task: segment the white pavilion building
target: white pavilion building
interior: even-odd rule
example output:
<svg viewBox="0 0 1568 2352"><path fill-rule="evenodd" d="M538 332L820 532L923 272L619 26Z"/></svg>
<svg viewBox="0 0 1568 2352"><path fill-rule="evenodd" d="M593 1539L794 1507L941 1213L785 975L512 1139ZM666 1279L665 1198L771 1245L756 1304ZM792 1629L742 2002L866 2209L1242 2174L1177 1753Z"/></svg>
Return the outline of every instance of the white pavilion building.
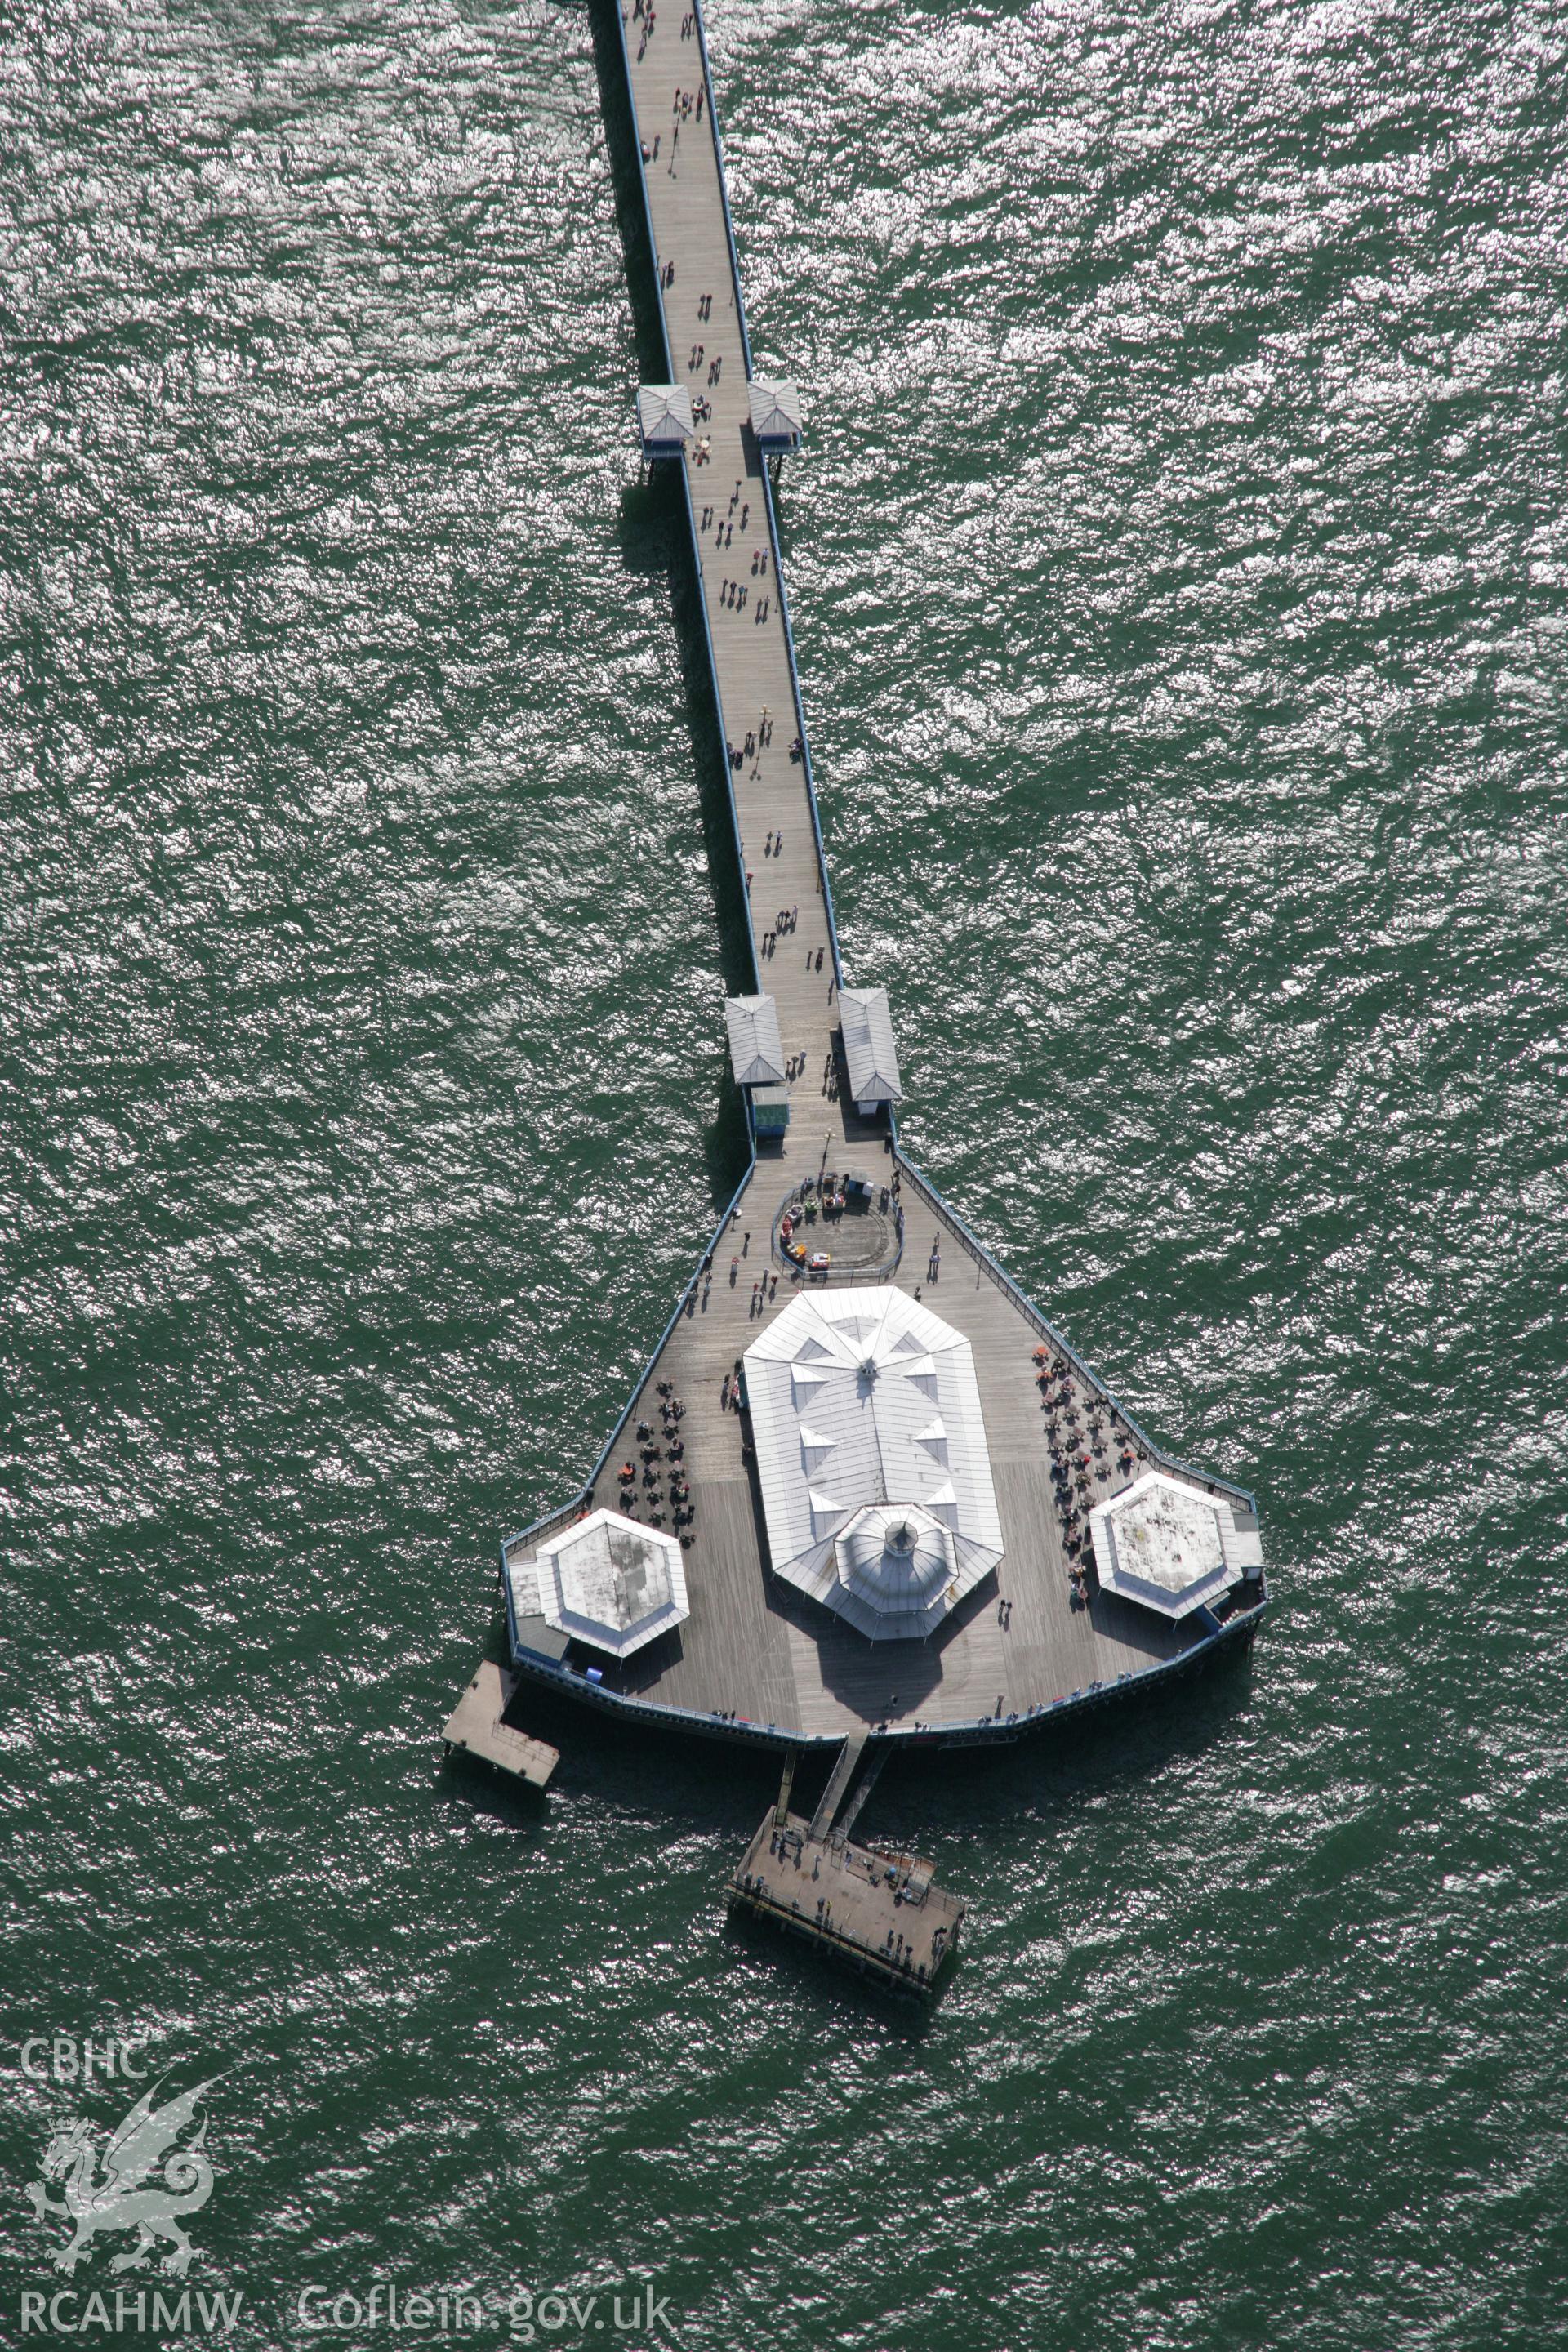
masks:
<svg viewBox="0 0 1568 2352"><path fill-rule="evenodd" d="M626 1658L688 1618L689 1610L680 1545L676 1538L607 1509L597 1509L540 1546L535 1556L510 1563L514 1610L519 1616L542 1614L549 1625L574 1639L619 1658Z"/></svg>
<svg viewBox="0 0 1568 2352"><path fill-rule="evenodd" d="M924 1638L998 1565L1004 1548L972 1351L968 1340L928 1308L891 1287L823 1289L798 1297L745 1352L745 1378L773 1571L875 1640Z"/></svg>
<svg viewBox="0 0 1568 2352"><path fill-rule="evenodd" d="M1238 1528L1232 1505L1226 1497L1202 1491L1162 1471L1150 1471L1088 1516L1100 1586L1175 1620L1221 1596L1239 1578L1261 1570L1261 1545L1256 1531Z"/></svg>

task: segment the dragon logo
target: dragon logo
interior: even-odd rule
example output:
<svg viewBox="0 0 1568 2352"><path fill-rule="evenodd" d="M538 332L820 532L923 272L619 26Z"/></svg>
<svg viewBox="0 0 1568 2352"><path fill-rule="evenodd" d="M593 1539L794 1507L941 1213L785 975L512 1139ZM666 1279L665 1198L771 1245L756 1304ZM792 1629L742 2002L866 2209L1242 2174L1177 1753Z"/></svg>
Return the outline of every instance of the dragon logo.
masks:
<svg viewBox="0 0 1568 2352"><path fill-rule="evenodd" d="M79 2119L57 2131L47 2145L42 2165L44 2181L29 2183L29 2197L39 2218L55 2214L73 2224L74 2235L51 2257L58 2268L70 2273L98 2231L137 2231L137 2244L112 2259L114 2273L144 2265L160 2238L173 2249L162 2267L183 2274L194 2251L181 2221L206 2203L214 2184L214 2171L205 2149L207 2119L199 2104L218 2075L184 2094L157 2105L164 2077L142 2096L112 2133L103 2150L100 2171L89 2126ZM44 2182L64 2181L62 2199L50 2199ZM179 2137L201 2113L195 2135L182 2146Z"/></svg>

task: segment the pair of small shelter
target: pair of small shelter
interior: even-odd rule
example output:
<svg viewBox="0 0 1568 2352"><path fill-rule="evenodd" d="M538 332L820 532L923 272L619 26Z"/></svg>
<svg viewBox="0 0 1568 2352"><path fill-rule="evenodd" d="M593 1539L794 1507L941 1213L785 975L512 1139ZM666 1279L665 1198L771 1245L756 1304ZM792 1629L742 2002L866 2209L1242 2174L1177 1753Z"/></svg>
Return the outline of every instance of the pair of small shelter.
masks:
<svg viewBox="0 0 1568 2352"><path fill-rule="evenodd" d="M776 1003L770 993L729 997L724 1007L735 1083L750 1091L757 1133L782 1132L788 1124L786 1066ZM883 1104L891 1106L903 1098L888 992L882 988L844 988L839 992L840 1025L850 1093L859 1114L871 1118Z"/></svg>
<svg viewBox="0 0 1568 2352"><path fill-rule="evenodd" d="M746 1350L746 1377L773 1570L872 1641L926 1638L1002 1559L1004 1544L970 1344L957 1330L895 1288L800 1296ZM610 1510L595 1510L509 1565L513 1609L602 1654L624 1661L679 1624L691 1613L679 1539ZM1100 1586L1173 1620L1216 1601L1235 1581L1261 1574L1258 1533L1239 1523L1230 1498L1152 1470L1089 1515Z"/></svg>
<svg viewBox="0 0 1568 2352"><path fill-rule="evenodd" d="M643 457L650 462L681 457L696 438L697 428L690 387L683 383L642 385L637 395L637 417ZM753 378L748 385L751 428L763 456L780 455L799 447L802 436L802 415L798 391L792 381L772 378Z"/></svg>

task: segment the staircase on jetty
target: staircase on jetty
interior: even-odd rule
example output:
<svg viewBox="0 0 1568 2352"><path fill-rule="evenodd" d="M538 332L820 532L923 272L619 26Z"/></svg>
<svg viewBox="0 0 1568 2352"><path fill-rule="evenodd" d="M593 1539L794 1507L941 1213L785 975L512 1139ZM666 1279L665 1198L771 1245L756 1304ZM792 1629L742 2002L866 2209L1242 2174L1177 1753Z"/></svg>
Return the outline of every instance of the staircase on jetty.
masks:
<svg viewBox="0 0 1568 2352"><path fill-rule="evenodd" d="M816 1811L809 1821L787 1811L788 1778L727 1886L728 1907L797 1936L817 1952L902 1998L932 1996L954 1958L966 1906L935 1883L931 1864L920 1856L851 1843L847 1833L889 1750L874 1750L847 1812L838 1813L865 1743L851 1739L843 1747Z"/></svg>

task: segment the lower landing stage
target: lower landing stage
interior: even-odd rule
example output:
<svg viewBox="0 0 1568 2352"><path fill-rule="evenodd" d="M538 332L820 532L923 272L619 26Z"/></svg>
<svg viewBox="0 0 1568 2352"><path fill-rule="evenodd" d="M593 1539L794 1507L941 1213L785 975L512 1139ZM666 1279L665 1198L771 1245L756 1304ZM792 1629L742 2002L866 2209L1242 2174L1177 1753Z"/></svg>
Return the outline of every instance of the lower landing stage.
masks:
<svg viewBox="0 0 1568 2352"><path fill-rule="evenodd" d="M504 1715L518 1687L520 1677L488 1660L482 1661L445 1727L443 1736L448 1756L457 1749L471 1755L540 1789L545 1788L559 1760L559 1750L505 1723Z"/></svg>
<svg viewBox="0 0 1568 2352"><path fill-rule="evenodd" d="M806 1820L790 1813L782 1823L771 1808L728 1887L728 1906L779 1925L895 1993L917 1998L931 1994L956 1948L965 1905L933 1883L931 1864L912 1854L886 1853L834 1837L812 1838Z"/></svg>

